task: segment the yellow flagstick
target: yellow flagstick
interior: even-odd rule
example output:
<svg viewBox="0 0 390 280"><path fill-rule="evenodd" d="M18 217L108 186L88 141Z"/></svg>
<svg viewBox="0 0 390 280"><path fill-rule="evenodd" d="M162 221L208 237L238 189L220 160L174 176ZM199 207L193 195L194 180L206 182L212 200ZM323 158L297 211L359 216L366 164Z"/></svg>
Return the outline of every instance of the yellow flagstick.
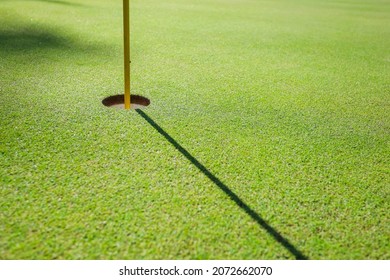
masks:
<svg viewBox="0 0 390 280"><path fill-rule="evenodd" d="M123 23L124 29L123 27L124 33L124 76L125 90L124 95L125 109L130 109L130 27L129 0L123 0Z"/></svg>

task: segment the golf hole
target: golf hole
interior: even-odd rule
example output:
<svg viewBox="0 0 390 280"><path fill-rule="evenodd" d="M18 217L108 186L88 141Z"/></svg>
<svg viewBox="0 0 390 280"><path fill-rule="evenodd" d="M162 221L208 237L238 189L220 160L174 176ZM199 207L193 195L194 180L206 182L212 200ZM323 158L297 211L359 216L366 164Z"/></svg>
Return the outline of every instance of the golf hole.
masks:
<svg viewBox="0 0 390 280"><path fill-rule="evenodd" d="M110 107L120 109L125 109L124 100L124 95L116 95L112 96L109 96L102 100L103 105L107 107ZM146 107L150 104L150 100L147 98L137 95L131 95L130 99L131 101L130 109L140 109Z"/></svg>

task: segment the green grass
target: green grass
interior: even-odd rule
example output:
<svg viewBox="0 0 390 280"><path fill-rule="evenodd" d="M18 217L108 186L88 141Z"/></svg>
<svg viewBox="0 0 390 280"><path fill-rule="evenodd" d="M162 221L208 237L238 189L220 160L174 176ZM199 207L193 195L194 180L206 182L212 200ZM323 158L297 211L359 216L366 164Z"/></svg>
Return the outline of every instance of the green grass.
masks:
<svg viewBox="0 0 390 280"><path fill-rule="evenodd" d="M140 113L106 108L100 102L106 96L122 93L123 73L122 50L122 1L88 0L38 1L2 0L0 6L0 259L295 259L298 252L310 259L390 259L389 184L390 156L390 2L386 0L198 0L132 0L131 15L132 93L149 97L152 103L145 111L146 119Z"/></svg>

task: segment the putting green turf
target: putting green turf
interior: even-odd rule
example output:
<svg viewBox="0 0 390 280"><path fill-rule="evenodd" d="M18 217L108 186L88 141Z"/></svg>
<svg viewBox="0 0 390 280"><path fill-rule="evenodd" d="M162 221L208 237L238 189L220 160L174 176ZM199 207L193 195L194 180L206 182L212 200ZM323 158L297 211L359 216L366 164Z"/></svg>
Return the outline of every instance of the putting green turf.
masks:
<svg viewBox="0 0 390 280"><path fill-rule="evenodd" d="M123 92L122 31L122 1L89 0L35 1L2 0L0 8L0 259L291 259L305 257L311 259L390 259L389 187L390 121L390 2L386 0L343 0L333 1L311 0L133 0L131 4L131 27L132 93L150 98L152 104L141 113L107 108L100 103L103 98Z"/></svg>

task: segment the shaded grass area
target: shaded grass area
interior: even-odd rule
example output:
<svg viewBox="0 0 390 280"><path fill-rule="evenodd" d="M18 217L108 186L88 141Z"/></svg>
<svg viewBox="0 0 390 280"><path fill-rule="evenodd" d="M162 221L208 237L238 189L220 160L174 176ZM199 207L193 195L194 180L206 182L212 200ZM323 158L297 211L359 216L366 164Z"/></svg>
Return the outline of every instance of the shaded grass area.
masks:
<svg viewBox="0 0 390 280"><path fill-rule="evenodd" d="M147 96L152 102L145 113L185 150L300 253L312 259L389 259L389 66L390 60L389 3L381 1L227 1L145 0L132 2L132 93ZM286 259L298 257L238 207L236 201L227 195L136 112L112 110L100 105L104 97L122 92L122 14L120 1L50 1L76 4L64 5L42 1L1 1L0 6L0 208L0 258L55 259Z"/></svg>

